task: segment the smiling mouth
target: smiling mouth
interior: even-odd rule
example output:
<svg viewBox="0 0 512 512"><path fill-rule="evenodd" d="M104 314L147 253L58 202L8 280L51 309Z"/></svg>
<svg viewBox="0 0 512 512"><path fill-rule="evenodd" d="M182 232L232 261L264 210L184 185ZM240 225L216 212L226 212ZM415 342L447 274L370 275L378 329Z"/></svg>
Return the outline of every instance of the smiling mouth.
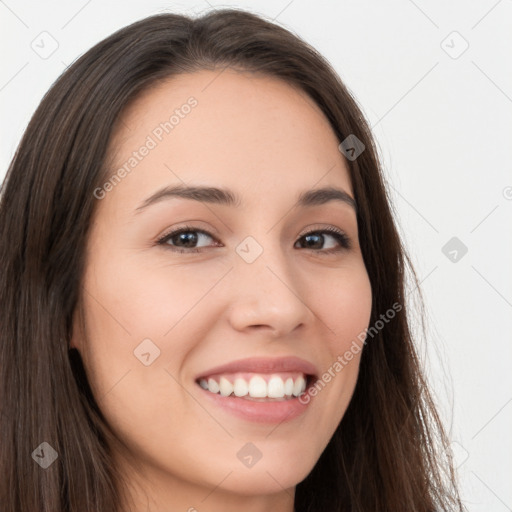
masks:
<svg viewBox="0 0 512 512"><path fill-rule="evenodd" d="M310 375L299 372L278 372L269 374L258 373L238 372L240 373L229 374L213 375L195 380L200 387L209 392L224 397L230 397L239 398L250 401L261 402L286 401L295 399L302 395L312 384L315 379L313 375Z"/></svg>

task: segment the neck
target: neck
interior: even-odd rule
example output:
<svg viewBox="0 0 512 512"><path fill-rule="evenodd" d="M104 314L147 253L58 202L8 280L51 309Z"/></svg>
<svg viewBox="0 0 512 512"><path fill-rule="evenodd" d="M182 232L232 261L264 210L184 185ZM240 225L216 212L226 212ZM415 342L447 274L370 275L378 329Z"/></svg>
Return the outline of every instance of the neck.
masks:
<svg viewBox="0 0 512 512"><path fill-rule="evenodd" d="M124 479L127 489L123 486L121 492L123 501L121 510L128 512L237 512L241 510L248 512L295 512L294 505L295 488L285 489L277 485L275 478L268 477L268 487L261 492L239 494L235 491L241 487L237 484L238 476L236 470L219 477L216 486L182 480L175 475L160 471L145 471L145 478L131 470L128 476L126 470Z"/></svg>

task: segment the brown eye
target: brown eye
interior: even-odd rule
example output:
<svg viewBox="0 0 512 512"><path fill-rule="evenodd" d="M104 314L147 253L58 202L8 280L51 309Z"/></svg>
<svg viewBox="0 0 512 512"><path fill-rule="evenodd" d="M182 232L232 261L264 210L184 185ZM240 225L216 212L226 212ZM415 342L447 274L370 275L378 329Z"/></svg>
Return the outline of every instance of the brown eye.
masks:
<svg viewBox="0 0 512 512"><path fill-rule="evenodd" d="M158 240L158 245L168 246L177 252L200 252L201 247L196 247L197 243L205 238L214 238L208 232L191 227L183 227L168 234Z"/></svg>
<svg viewBox="0 0 512 512"><path fill-rule="evenodd" d="M326 229L311 231L301 236L296 243L300 243L304 241L302 248L312 250L321 254L330 254L351 248L349 237L344 233L334 228L326 228ZM197 246L198 243L206 238L215 239L211 234L206 231L190 226L185 226L169 233L160 238L157 243L165 248L175 252L186 253L194 253L201 252L208 247L208 244L201 246ZM326 243L329 243L330 247L324 248Z"/></svg>
<svg viewBox="0 0 512 512"><path fill-rule="evenodd" d="M350 240L343 232L333 229L325 229L321 230L312 231L303 235L299 240L304 240L307 249L317 250L322 253L328 253L328 254L350 248ZM329 238L336 241L333 247L324 248L324 245Z"/></svg>

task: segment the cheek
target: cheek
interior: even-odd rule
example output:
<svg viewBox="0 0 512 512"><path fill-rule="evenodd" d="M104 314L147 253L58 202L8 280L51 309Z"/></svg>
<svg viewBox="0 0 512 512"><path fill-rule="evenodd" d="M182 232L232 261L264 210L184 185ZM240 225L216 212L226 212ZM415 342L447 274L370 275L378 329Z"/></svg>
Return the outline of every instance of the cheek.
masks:
<svg viewBox="0 0 512 512"><path fill-rule="evenodd" d="M195 315L199 311L204 312L213 306L208 296L210 290L218 283L229 268L225 265L217 264L202 264L192 268L169 263L162 248L162 253L148 265L149 256L142 254L114 258L104 255L97 255L101 265L91 265L91 271L86 281L86 289L91 290L92 306L98 313L96 320L103 326L97 330L100 336L105 332L105 326L111 333L115 331L120 338L129 337L132 343L148 338L159 340L165 343L173 331L183 322L187 323L188 317ZM115 261L124 261L121 266Z"/></svg>
<svg viewBox="0 0 512 512"><path fill-rule="evenodd" d="M185 285L185 279L175 272L178 289L182 290L178 297L174 287L139 269L137 276L130 272L130 266L125 266L122 273L109 264L101 275L90 276L86 286L85 303L87 332L84 363L93 394L108 423L135 455L158 466L164 460L186 460L187 449L170 448L183 438L183 425L192 440L202 436L201 425L194 417L181 384L179 370L189 351L193 348L187 340L197 340L194 326L187 322L186 314L198 301L201 290ZM179 470L184 476L192 471L193 464L182 463Z"/></svg>
<svg viewBox="0 0 512 512"><path fill-rule="evenodd" d="M336 306L336 310L332 312L333 323L336 334L331 347L333 354L332 361L329 367L331 375L336 375L333 380L338 379L344 400L349 400L354 390L358 374L365 333L370 321L372 306L372 292L370 282L365 268L361 267L358 273L354 273L344 286L340 286L333 302Z"/></svg>
<svg viewBox="0 0 512 512"><path fill-rule="evenodd" d="M332 319L336 336L335 346L338 353L347 350L354 340L360 340L369 324L372 306L372 292L369 280L365 271L339 287L339 291L333 293L333 299L331 307Z"/></svg>
<svg viewBox="0 0 512 512"><path fill-rule="evenodd" d="M353 340L358 340L368 326L371 314L372 304L372 290L368 275L362 261L358 262L344 269L337 274L333 272L328 278L323 279L324 286L311 286L310 300L315 306L317 314L325 325L330 353L333 358L351 346Z"/></svg>
<svg viewBox="0 0 512 512"><path fill-rule="evenodd" d="M313 289L315 295L310 297L311 303L316 305L315 312L325 326L325 343L323 347L322 372L311 393L313 399L317 397L315 404L318 423L324 426L326 434L324 440L330 437L340 422L351 399L357 380L364 337L370 320L372 304L372 290L365 267L361 262L347 268L336 277L326 281L323 290Z"/></svg>
<svg viewBox="0 0 512 512"><path fill-rule="evenodd" d="M134 418L152 418L151 437L177 435L189 414L182 387L179 383L181 369L188 354L206 334L204 324L212 324L215 318L210 291L226 272L219 266L199 266L196 272L180 270L178 266L171 266L163 260L149 269L140 258L107 258L106 251L96 253L101 264L91 264L86 275L84 300L87 331L86 342L81 351L93 394L108 420L126 438L143 435L143 429ZM178 419L171 411L182 411ZM124 261L122 266L115 262Z"/></svg>

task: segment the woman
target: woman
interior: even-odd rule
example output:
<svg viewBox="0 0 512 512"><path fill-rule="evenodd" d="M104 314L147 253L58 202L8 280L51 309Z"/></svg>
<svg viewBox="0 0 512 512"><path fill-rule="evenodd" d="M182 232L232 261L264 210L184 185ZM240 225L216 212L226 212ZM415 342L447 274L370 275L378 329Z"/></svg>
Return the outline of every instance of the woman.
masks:
<svg viewBox="0 0 512 512"><path fill-rule="evenodd" d="M167 14L150 17L114 33L82 56L53 85L34 115L19 146L1 189L0 228L2 272L1 391L0 499L6 512L43 511L311 511L417 511L462 510L444 432L422 374L408 327L404 285L406 258L392 218L371 132L359 108L331 67L318 53L288 31L247 12L221 9L196 19Z"/></svg>

